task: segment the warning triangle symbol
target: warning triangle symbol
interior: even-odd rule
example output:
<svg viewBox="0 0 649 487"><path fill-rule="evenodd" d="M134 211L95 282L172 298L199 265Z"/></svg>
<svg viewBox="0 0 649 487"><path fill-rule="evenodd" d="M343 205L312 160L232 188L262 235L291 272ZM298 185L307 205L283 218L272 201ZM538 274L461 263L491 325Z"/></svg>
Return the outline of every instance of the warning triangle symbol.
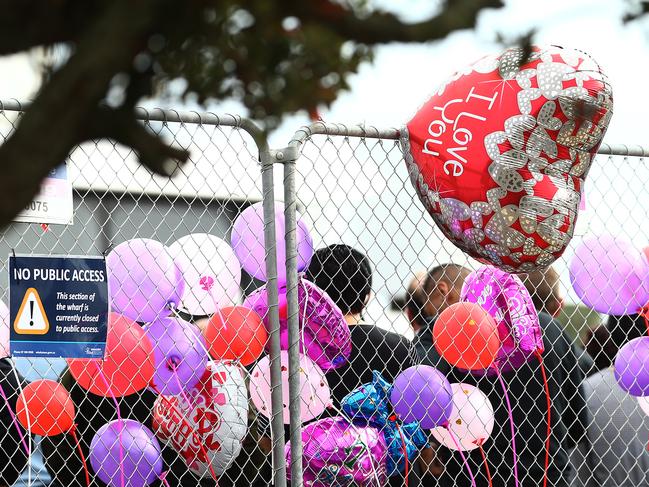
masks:
<svg viewBox="0 0 649 487"><path fill-rule="evenodd" d="M14 322L14 330L19 334L44 334L48 333L50 325L41 300L36 288L29 288L26 292Z"/></svg>

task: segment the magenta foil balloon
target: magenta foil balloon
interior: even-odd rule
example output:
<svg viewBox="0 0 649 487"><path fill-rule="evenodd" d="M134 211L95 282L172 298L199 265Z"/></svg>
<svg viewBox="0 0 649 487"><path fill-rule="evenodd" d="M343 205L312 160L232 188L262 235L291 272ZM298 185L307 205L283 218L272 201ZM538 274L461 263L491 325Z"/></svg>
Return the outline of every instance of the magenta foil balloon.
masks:
<svg viewBox="0 0 649 487"><path fill-rule="evenodd" d="M301 351L322 368L324 372L340 367L346 363L351 352L351 333L342 313L339 308L326 293L314 284L300 276L298 281L299 321L303 339L300 340ZM268 296L266 288L262 287L248 296L242 306L252 309L263 318L266 326L270 334L270 324L268 310ZM288 328L286 304L286 289L279 289L280 337L282 350L288 350Z"/></svg>
<svg viewBox="0 0 649 487"><path fill-rule="evenodd" d="M101 427L92 439L89 452L89 458L92 468L102 482L112 487L120 487L121 470L120 465L120 438L122 447L125 485L131 487L144 487L151 484L163 473L163 461L160 446L152 432L142 424L133 420L127 419L125 420L115 420Z"/></svg>
<svg viewBox="0 0 649 487"><path fill-rule="evenodd" d="M617 381L621 388L634 396L649 396L649 337L637 337L624 345L619 351L616 357L614 367L614 374Z"/></svg>
<svg viewBox="0 0 649 487"><path fill-rule="evenodd" d="M159 242L149 239L132 239L117 245L108 255L106 260L112 311L116 312L138 322L150 322L159 317L171 315L170 307L178 307L184 288L184 281L181 273L165 246Z"/></svg>
<svg viewBox="0 0 649 487"><path fill-rule="evenodd" d="M626 240L608 235L587 238L577 246L569 268L572 285L579 298L589 307L601 313L616 315L636 314L649 300L649 264L642 251Z"/></svg>
<svg viewBox="0 0 649 487"><path fill-rule="evenodd" d="M493 266L486 266L470 274L465 281L461 293L461 300L478 304L490 314L496 321L501 344L495 364L500 371L508 371L519 367L526 362L533 358L535 351L543 352L544 348L538 315L528 291L518 276L507 273ZM496 368L490 368L487 373L492 374L496 373Z"/></svg>
<svg viewBox="0 0 649 487"><path fill-rule="evenodd" d="M444 425L451 415L453 406L451 385L445 376L434 367L423 365L418 365L407 369L397 376L393 385L390 400L395 412L404 423L410 423L414 421L419 421L422 428L429 429Z"/></svg>
<svg viewBox="0 0 649 487"><path fill-rule="evenodd" d="M153 347L155 362L155 368L153 383L162 395L175 395L180 394L182 390L191 390L200 380L206 370L209 359L203 336L196 326L179 318L170 317L159 319L146 326L145 331Z"/></svg>
<svg viewBox="0 0 649 487"><path fill-rule="evenodd" d="M324 418L302 428L304 482L305 486L314 487L329 487L333 485L355 485L383 487L387 483L386 466L387 447L382 433L374 427L353 425L341 417ZM291 461L290 442L286 444L287 470L290 480L290 467Z"/></svg>
<svg viewBox="0 0 649 487"><path fill-rule="evenodd" d="M231 236L231 245L243 269L252 276L263 281L267 281L265 258L266 253L264 245L264 227L263 204L259 202L248 207L238 216L234 223ZM280 202L275 202L275 224L278 285L282 286L286 284L286 256L284 204ZM313 242L308 228L298 213L296 238L297 246L297 264L298 272L305 270L308 266L313 255Z"/></svg>

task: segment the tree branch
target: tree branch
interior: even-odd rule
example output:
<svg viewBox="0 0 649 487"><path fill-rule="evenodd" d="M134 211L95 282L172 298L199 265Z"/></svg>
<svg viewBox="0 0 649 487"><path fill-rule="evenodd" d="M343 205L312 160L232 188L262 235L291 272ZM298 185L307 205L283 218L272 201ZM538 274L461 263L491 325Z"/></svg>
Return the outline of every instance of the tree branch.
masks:
<svg viewBox="0 0 649 487"><path fill-rule="evenodd" d="M0 160L3 176L0 180L0 226L6 225L37 194L41 182L51 169L61 164L75 145L83 141L83 134L87 134L87 125L107 91L111 80L116 73L128 71L133 58L147 38L155 22L156 7L161 3L154 0L140 0L133 2L126 0L113 0L108 9L94 23L90 23L79 42L76 50L65 66L55 73L20 120L17 128L8 140L0 146Z"/></svg>
<svg viewBox="0 0 649 487"><path fill-rule="evenodd" d="M101 11L107 7L108 2L97 0L0 0L0 11L5 19L0 34L0 55L6 55L30 49L34 47L78 40L82 33L88 26L88 19L95 18Z"/></svg>
<svg viewBox="0 0 649 487"><path fill-rule="evenodd" d="M350 40L369 45L380 44L392 42L424 42L444 38L453 31L475 27L477 15L484 9L489 8L498 8L503 6L502 0L450 0L442 9L441 13L425 21L411 24L404 23L393 14L384 12L375 12L366 17L361 18L341 6L334 6L328 2L306 2L302 0L297 0L294 4L295 14L305 22L311 21L315 18L327 23L327 28Z"/></svg>
<svg viewBox="0 0 649 487"><path fill-rule="evenodd" d="M84 139L95 139L108 138L134 149L141 163L155 173L167 176L172 175L180 163L187 162L190 153L182 149L172 147L160 138L146 129L145 125L136 119L134 111L129 107L116 110L108 108L99 108L91 118L92 122L87 126L84 135Z"/></svg>

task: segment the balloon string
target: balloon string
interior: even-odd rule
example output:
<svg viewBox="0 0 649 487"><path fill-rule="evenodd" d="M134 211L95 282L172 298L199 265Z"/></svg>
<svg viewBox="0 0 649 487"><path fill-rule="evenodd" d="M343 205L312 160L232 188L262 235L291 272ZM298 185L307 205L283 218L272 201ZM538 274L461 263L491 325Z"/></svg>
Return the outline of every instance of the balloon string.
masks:
<svg viewBox="0 0 649 487"><path fill-rule="evenodd" d="M518 461L516 449L515 432L515 427L511 405L509 395L501 372L498 369L497 376L504 394L506 404L509 418L512 440L513 459L514 463L513 467L514 474L515 486L518 487L519 483L518 474L517 461Z"/></svg>
<svg viewBox="0 0 649 487"><path fill-rule="evenodd" d="M159 478L163 486L168 487L170 487L170 485L167 480L166 478L168 473L168 471L166 472L162 472L159 476Z"/></svg>
<svg viewBox="0 0 649 487"><path fill-rule="evenodd" d="M213 468L212 464L208 455L205 447L199 435L189 423L189 421L185 418L184 418L190 429L193 435L199 446L201 452L204 456L209 469L214 481L215 481L217 487L218 487L218 478ZM191 407L193 407L193 403L189 399L182 385L179 377L176 370L176 367L172 365L171 369L174 377L180 390L182 397L186 403Z"/></svg>
<svg viewBox="0 0 649 487"><path fill-rule="evenodd" d="M15 414L11 407L3 387L0 382L0 395L4 401L6 405L10 415L13 423L19 435L22 444L28 457L30 456L30 451L28 447L20 425L19 424ZM25 409L28 409L26 401L25 403Z"/></svg>
<svg viewBox="0 0 649 487"><path fill-rule="evenodd" d="M397 431L398 431L402 442L403 451L405 462L405 473L404 471L405 479L405 486L408 487L409 464L408 459L408 454L404 436L400 427L397 423L396 425Z"/></svg>
<svg viewBox="0 0 649 487"><path fill-rule="evenodd" d="M77 429L77 425L75 424L71 427L70 433L74 440L80 457L82 462L86 480L86 485L89 487L90 485L90 479L89 472L84 454L81 446L80 441L76 433Z"/></svg>
<svg viewBox="0 0 649 487"><path fill-rule="evenodd" d="M103 381L109 395L112 399L114 403L118 420L118 441L119 445L120 467L120 486L124 487L124 453L122 437L122 430L123 422L118 402L113 391L108 382L99 363L95 360L95 365L99 375Z"/></svg>
<svg viewBox="0 0 649 487"><path fill-rule="evenodd" d="M31 453L28 453L27 464L27 483L28 487L31 487L32 483L32 457ZM14 360L9 360L12 366L11 369L13 373L16 383L20 385L22 381L19 376ZM29 408L25 407L25 413L27 424L27 431L30 432L31 430L31 424ZM32 452L32 438L31 434L28 434L27 437L28 452Z"/></svg>
<svg viewBox="0 0 649 487"><path fill-rule="evenodd" d="M545 447L545 457L544 470L543 487L547 487L549 464L549 458L551 434L551 399L547 377L541 352L537 349L535 352L539 362L543 381L547 405L547 429ZM646 316L644 320L647 320Z"/></svg>
<svg viewBox="0 0 649 487"><path fill-rule="evenodd" d="M464 454L462 448L453 432L448 424L446 426L447 431L460 455L461 459L467 470L471 480L473 487L476 487L476 481L469 464L467 459Z"/></svg>
<svg viewBox="0 0 649 487"><path fill-rule="evenodd" d="M485 452L482 446L482 444L477 445L479 446L480 452L482 457L486 472L488 480L488 483L489 487L493 487L493 485L489 467Z"/></svg>

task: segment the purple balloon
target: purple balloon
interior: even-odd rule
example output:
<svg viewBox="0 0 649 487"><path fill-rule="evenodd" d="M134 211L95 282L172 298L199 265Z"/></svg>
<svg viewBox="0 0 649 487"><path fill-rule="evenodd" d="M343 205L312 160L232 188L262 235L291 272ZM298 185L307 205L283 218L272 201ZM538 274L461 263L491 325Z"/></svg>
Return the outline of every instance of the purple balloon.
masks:
<svg viewBox="0 0 649 487"><path fill-rule="evenodd" d="M182 390L190 390L198 383L205 372L209 358L203 337L196 326L179 318L171 317L156 320L144 329L153 347L155 362L155 368L153 383L163 395L175 395L180 394Z"/></svg>
<svg viewBox="0 0 649 487"><path fill-rule="evenodd" d="M604 235L583 240L577 247L569 268L572 285L579 298L589 307L599 312L614 315L636 314L649 300L649 264L642 252L626 240L608 235Z"/></svg>
<svg viewBox="0 0 649 487"><path fill-rule="evenodd" d="M430 429L442 425L447 422L453 411L452 390L449 382L443 374L433 367L424 365L418 365L405 370L397 376L394 382L390 398L391 403L396 413L404 423L419 421L423 429Z"/></svg>
<svg viewBox="0 0 649 487"><path fill-rule="evenodd" d="M96 474L103 482L112 487L120 487L121 472L120 465L120 435L123 454L123 465L125 484L131 487L142 487L152 484L163 472L163 461L160 446L152 432L142 424L133 420L127 419L125 420L115 420L101 427L94 436L90 445L89 456L91 465Z"/></svg>
<svg viewBox="0 0 649 487"><path fill-rule="evenodd" d="M493 266L485 266L471 273L466 279L461 291L461 300L478 304L494 318L497 324L501 344L496 361L497 368L491 367L485 371L470 371L476 374L485 373L492 375L499 371L509 371L519 367L534 357L535 350L543 352L544 348L541 329L537 313L528 291L518 276L507 273Z"/></svg>
<svg viewBox="0 0 649 487"><path fill-rule="evenodd" d="M326 372L344 365L348 360L352 347L350 330L340 309L323 290L300 276L298 283L299 318L304 340L300 340L301 352L305 354ZM243 306L253 310L262 317L267 328L270 333L270 326L268 310L268 296L266 288L262 287L248 296L244 302ZM282 350L288 350L288 324L286 314L286 289L279 289L280 326L280 341Z"/></svg>
<svg viewBox="0 0 649 487"><path fill-rule="evenodd" d="M159 317L171 315L170 305L177 308L184 290L184 282L180 270L164 245L152 239L132 239L117 245L109 254L106 259L112 310L137 322L150 322Z"/></svg>
<svg viewBox="0 0 649 487"><path fill-rule="evenodd" d="M263 281L267 281L265 258L266 252L264 246L264 227L263 204L259 202L248 207L238 216L234 223L231 236L231 245L243 269L252 276ZM275 202L275 224L278 285L286 285L286 257L284 203ZM308 228L298 213L296 238L297 244L297 264L298 272L305 270L308 266L313 255L313 242Z"/></svg>
<svg viewBox="0 0 649 487"><path fill-rule="evenodd" d="M353 425L341 417L324 418L302 428L304 481L306 485L314 487L328 487L332 485L357 485L381 487L387 483L386 465L387 448L383 434L373 427ZM285 448L289 479L291 459L289 441Z"/></svg>
<svg viewBox="0 0 649 487"><path fill-rule="evenodd" d="M644 336L633 339L622 347L619 351L616 357L614 367L614 374L617 381L621 388L634 396L645 396L649 395L649 337Z"/></svg>

